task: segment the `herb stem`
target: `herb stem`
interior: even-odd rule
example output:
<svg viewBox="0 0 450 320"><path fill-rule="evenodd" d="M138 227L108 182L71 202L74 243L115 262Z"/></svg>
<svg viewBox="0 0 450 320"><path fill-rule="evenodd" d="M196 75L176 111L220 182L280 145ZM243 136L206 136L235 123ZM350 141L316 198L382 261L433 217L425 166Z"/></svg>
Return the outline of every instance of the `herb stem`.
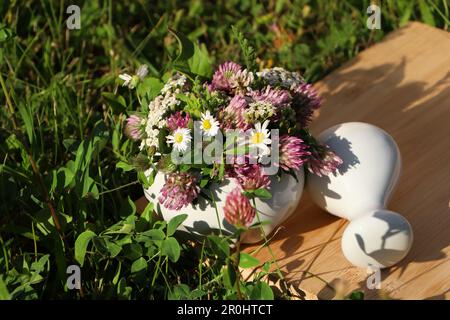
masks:
<svg viewBox="0 0 450 320"><path fill-rule="evenodd" d="M280 267L276 258L271 248L265 233L261 225L261 219L260 219L256 204L256 201L254 197L252 200L256 211L256 215L259 225L260 223L260 227L261 235L263 236L265 243L272 258L273 263L274 262L277 269L277 272L281 279L284 280L285 280Z"/></svg>
<svg viewBox="0 0 450 320"><path fill-rule="evenodd" d="M236 288L239 301L240 300L244 300L241 290L240 286L241 278L242 277L239 269L240 257L240 253L241 249L240 244L241 246L241 235L239 235L237 240L236 247L236 256L235 271L237 275L236 284Z"/></svg>

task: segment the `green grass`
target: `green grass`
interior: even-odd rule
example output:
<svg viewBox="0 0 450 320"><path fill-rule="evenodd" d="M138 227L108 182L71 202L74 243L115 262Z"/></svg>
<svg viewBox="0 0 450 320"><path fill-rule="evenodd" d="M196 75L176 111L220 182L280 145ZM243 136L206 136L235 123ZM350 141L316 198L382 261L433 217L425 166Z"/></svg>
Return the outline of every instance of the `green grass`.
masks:
<svg viewBox="0 0 450 320"><path fill-rule="evenodd" d="M176 41L167 31L168 26L187 35L190 39L204 44L214 64L241 56L239 46L231 31L231 24L244 34L256 50L257 64L261 67L280 66L302 72L308 81L317 81L346 61L410 20L418 20L448 31L449 23L449 4L444 0L382 1L382 29L370 31L366 26L368 1L330 1L284 0L259 2L250 0L210 1L129 1L1 1L0 53L0 298L26 299L47 298L116 298L157 299L187 297L217 298L236 298L230 278L233 272L223 267L229 262L225 256L217 257L217 252L227 253L227 245L213 237L198 248L183 240L175 241L164 223L151 220L149 214L136 218L133 201L143 194L135 172L124 170L123 164L137 149L123 136L123 119L138 106L126 88L120 87L117 77L120 72L131 71L141 63L147 63L153 76L161 76L165 66L177 48ZM86 245L83 263L83 290L66 290L65 283L67 265L80 264L80 255ZM66 6L78 3L81 7L81 30L66 30ZM244 293L251 297L253 292L268 292L259 281L243 287ZM105 92L113 92L124 97L124 105L111 102ZM76 250L74 240L90 236L88 229L97 235L85 244L80 239ZM143 234L148 229L159 235L154 239ZM127 231L119 234L107 233L125 227ZM205 268L206 260L215 265Z"/></svg>

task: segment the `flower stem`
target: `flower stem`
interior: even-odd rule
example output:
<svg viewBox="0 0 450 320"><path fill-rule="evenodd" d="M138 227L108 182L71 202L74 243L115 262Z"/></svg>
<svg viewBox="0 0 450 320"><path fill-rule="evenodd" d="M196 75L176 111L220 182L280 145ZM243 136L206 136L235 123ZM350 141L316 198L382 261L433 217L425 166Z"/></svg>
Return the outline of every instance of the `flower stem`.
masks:
<svg viewBox="0 0 450 320"><path fill-rule="evenodd" d="M214 206L217 219L219 227L219 233L221 237L222 235L222 228L219 215L217 206L215 198L211 190L210 191L211 197L213 201Z"/></svg>
<svg viewBox="0 0 450 320"><path fill-rule="evenodd" d="M131 182L121 186L117 187L113 189L106 190L98 194L99 196L102 195L116 191L139 183L139 181L137 180L132 182Z"/></svg>
<svg viewBox="0 0 450 320"><path fill-rule="evenodd" d="M259 225L260 223L260 227L261 235L263 236L265 243L272 258L273 263L274 262L277 269L277 273L282 280L285 280L283 274L281 273L281 269L275 256L270 246L267 238L263 229L261 225L261 222L258 211L256 205L256 201L254 197L252 200L256 211L256 215Z"/></svg>
<svg viewBox="0 0 450 320"><path fill-rule="evenodd" d="M239 270L240 257L240 253L241 249L240 250L241 240L241 235L239 235L236 244L236 250L235 255L236 253L235 266L235 271L237 276L236 283L236 288L239 301L240 300L244 300L241 290L240 286L241 278L241 274Z"/></svg>

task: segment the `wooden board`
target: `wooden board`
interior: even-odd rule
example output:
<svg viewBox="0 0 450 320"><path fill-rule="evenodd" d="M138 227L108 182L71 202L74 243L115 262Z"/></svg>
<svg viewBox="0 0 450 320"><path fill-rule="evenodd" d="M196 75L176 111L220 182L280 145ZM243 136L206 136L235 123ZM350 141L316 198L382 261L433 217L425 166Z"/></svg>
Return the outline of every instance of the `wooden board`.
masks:
<svg viewBox="0 0 450 320"><path fill-rule="evenodd" d="M315 206L305 193L297 210L275 237L271 245L272 250L287 278L307 290L323 298L331 298L335 295L324 283L310 274L315 274L333 285L343 281L347 283L347 290L358 289L364 291L367 298L380 298L385 291L393 298L410 299L450 299L450 72L450 33L417 23L412 23L386 37L384 41L359 54L356 58L332 73L315 86L324 98L324 103L311 128L315 135L329 127L343 122L360 121L371 123L385 129L397 141L403 158L403 172L398 186L389 205L390 209L404 215L411 222L415 237L413 246L409 254L400 264L381 273L381 290L369 290L366 285L367 271L350 265L342 255L340 244L341 236L347 222L330 215ZM269 260L271 256L267 249L257 255L261 260Z"/></svg>
<svg viewBox="0 0 450 320"><path fill-rule="evenodd" d="M379 126L392 135L399 145L403 160L403 172L398 186L388 208L404 215L410 222L414 231L415 240L409 255L397 266L381 271L381 290L369 290L366 285L367 271L350 265L343 256L340 247L341 236L347 222L330 215L312 204L306 191L294 215L278 230L272 241L270 247L287 279L321 298L333 298L337 295L322 279L335 288L348 284L342 289L346 292L357 289L364 291L366 298L373 299L383 297L386 292L391 298L408 299L450 299L450 63L450 34L419 23L412 23L387 36L384 41L362 52L354 59L315 85L324 99L324 103L311 128L314 134L336 124L353 121L363 121ZM266 248L256 255L263 261L270 260L272 256ZM144 197L135 202L140 213L147 205ZM245 248L249 252L257 246Z"/></svg>

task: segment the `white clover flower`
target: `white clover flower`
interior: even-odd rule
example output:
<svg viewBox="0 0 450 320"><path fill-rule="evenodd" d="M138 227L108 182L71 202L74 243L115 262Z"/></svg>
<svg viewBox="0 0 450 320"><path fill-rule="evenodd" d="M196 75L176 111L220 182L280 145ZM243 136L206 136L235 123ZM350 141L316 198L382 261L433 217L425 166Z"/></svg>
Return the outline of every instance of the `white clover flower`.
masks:
<svg viewBox="0 0 450 320"><path fill-rule="evenodd" d="M149 69L148 71L148 66L145 64L144 64L140 66L137 71L136 74L139 78L141 80L142 80L148 75Z"/></svg>
<svg viewBox="0 0 450 320"><path fill-rule="evenodd" d="M219 122L211 115L209 110L205 112L207 113L202 113L201 118L201 123L200 127L203 132L205 136L211 137L215 136L218 132L219 128Z"/></svg>
<svg viewBox="0 0 450 320"><path fill-rule="evenodd" d="M121 74L120 73L119 78L125 81L123 82L122 86L127 86L131 88L129 89L133 89L131 87L131 83L133 79L133 76L130 75L125 73L126 74Z"/></svg>
<svg viewBox="0 0 450 320"><path fill-rule="evenodd" d="M297 86L305 82L299 73L295 72L291 72L279 67L274 67L276 68L264 69L258 73L257 71L257 76L261 78L271 86L280 86L284 88L289 89L293 86Z"/></svg>
<svg viewBox="0 0 450 320"><path fill-rule="evenodd" d="M191 140L190 129L186 128L179 128L174 131L172 135L168 135L167 138L167 143L173 144L173 146L175 150L183 152L187 150L189 143Z"/></svg>
<svg viewBox="0 0 450 320"><path fill-rule="evenodd" d="M252 72L246 69L242 70L239 70L235 75L234 73L231 77L232 81L234 80L239 86L246 87L250 86L251 84L254 80L254 76Z"/></svg>
<svg viewBox="0 0 450 320"><path fill-rule="evenodd" d="M126 86L130 88L130 89L134 89L139 82L140 81L141 81L147 76L148 72L148 66L144 64L139 67L135 75L131 75L124 73L125 74L120 74L119 77L120 79L124 80L122 86Z"/></svg>
<svg viewBox="0 0 450 320"><path fill-rule="evenodd" d="M240 70L233 74L230 74L228 80L231 86L231 87L235 89L237 93L242 93L246 91L251 90L250 85L253 83L254 79L254 73L246 69L242 69L244 70Z"/></svg>

